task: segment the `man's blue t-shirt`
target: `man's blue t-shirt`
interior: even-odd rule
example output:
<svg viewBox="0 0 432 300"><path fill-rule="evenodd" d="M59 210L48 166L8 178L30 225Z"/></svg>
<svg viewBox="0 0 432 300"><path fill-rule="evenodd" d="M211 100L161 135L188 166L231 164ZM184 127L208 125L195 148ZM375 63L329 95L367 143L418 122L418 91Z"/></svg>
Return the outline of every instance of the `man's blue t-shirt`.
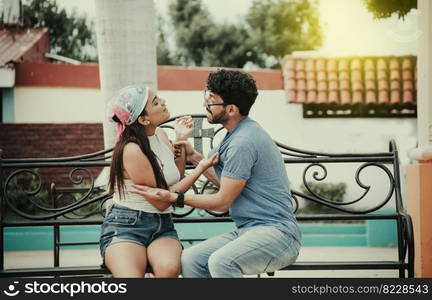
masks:
<svg viewBox="0 0 432 300"><path fill-rule="evenodd" d="M301 241L301 234L293 212L292 198L284 162L280 152L272 139L264 129L255 121L248 117L243 120L230 132L224 138L221 143L210 152L209 156L218 151L220 155L219 163L214 168L219 179L224 176L230 178L247 180L245 187L230 207L230 214L238 228L262 225L273 225L283 231L291 233L296 240Z"/></svg>

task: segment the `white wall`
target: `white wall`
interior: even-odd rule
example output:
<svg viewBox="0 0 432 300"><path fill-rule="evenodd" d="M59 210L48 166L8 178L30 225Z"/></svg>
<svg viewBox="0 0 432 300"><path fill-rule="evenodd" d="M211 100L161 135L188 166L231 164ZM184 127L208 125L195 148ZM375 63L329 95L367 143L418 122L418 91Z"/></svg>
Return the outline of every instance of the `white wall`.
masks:
<svg viewBox="0 0 432 300"><path fill-rule="evenodd" d="M100 90L88 88L64 88L42 87L32 88L34 87L17 87L15 90L15 123L89 123L102 122L104 115L104 104Z"/></svg>
<svg viewBox="0 0 432 300"><path fill-rule="evenodd" d="M341 153L349 152L354 153L387 152L390 139L395 139L399 150L399 158L403 166L409 163L408 151L416 146L416 119L376 119L372 118L320 119L303 119L302 104L286 104L285 99L285 93L281 90L276 91L261 91L259 96L249 115L259 122L271 135L274 139L289 146L318 152ZM388 178L382 170L376 167L368 167L360 173L360 179L363 184L371 186L368 196L358 204L369 206L376 203L376 199L384 199L387 194L389 187ZM203 113L202 100L202 94L195 92L165 92L158 93L167 99L172 115L192 113ZM355 173L360 165L358 164L347 165L333 164L327 170L328 182L348 182L347 197L351 200L357 199L365 191L356 184ZM299 166L290 165L287 170L293 187L301 185L305 165ZM315 170L323 174L318 167L309 171L307 179L311 179ZM402 166L401 173L402 178L404 169ZM384 208L393 207L392 204Z"/></svg>
<svg viewBox="0 0 432 300"><path fill-rule="evenodd" d="M389 139L395 139L399 150L399 156L402 164L401 173L403 178L404 165L409 164L408 151L415 147L417 139L416 134L416 119L376 119L372 118L320 119L303 119L302 105L298 104L286 104L284 90L275 91L261 91L255 104L251 111L250 116L256 120L271 134L274 139L292 147L319 152L342 153L349 152L356 153L387 152ZM15 89L15 119L17 123L64 123L101 122L105 116L101 92L95 89L61 88L22 88ZM202 106L203 96L202 91L160 91L159 95L166 100L172 116L183 114L198 114L206 112ZM388 181L383 171L375 167L369 167L362 172L360 178L363 184L372 186L367 198L360 203L375 203L376 199L382 199L387 194L388 186ZM355 173L358 167L338 164L328 167L328 182L348 182L348 196L350 200L359 197L364 191L355 183ZM303 166L288 166L288 173L293 186L297 187L302 181Z"/></svg>

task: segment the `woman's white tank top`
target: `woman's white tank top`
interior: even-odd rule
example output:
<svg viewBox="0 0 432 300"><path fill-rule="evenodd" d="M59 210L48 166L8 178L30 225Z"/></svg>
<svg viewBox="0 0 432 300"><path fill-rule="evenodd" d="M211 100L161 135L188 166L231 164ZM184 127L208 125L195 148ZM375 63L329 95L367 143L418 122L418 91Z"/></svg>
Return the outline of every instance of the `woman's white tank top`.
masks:
<svg viewBox="0 0 432 300"><path fill-rule="evenodd" d="M166 181L169 187L180 181L180 175L174 160L174 154L165 143L161 141L159 137L156 134L148 137L151 149L155 154L163 172ZM127 207L132 209L139 210L151 213L168 213L172 212L172 206L161 212L152 205L142 196L129 192L132 188L133 180L127 179L123 181L125 185L124 196L120 199L117 189L116 188L112 199L116 204Z"/></svg>

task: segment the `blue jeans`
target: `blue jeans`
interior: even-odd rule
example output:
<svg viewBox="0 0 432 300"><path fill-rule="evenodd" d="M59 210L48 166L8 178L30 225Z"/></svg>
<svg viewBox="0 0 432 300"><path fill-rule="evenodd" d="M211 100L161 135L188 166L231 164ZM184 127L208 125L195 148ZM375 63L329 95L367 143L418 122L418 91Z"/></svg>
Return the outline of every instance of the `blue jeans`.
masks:
<svg viewBox="0 0 432 300"><path fill-rule="evenodd" d="M178 236L176 231L170 214L164 214L150 213L129 208L114 204L114 205L110 207L101 228L100 245L100 251L102 258L104 258L106 248L110 245L120 242L132 242L143 246L147 248L152 242L160 238L168 237L179 240Z"/></svg>
<svg viewBox="0 0 432 300"><path fill-rule="evenodd" d="M236 230L233 232L223 234L209 239L199 244L183 250L181 261L183 277L214 278L242 277L242 275L253 275L268 272L273 272L281 268L294 263L299 253L300 243L293 238L289 233L286 233L273 226L258 226Z"/></svg>

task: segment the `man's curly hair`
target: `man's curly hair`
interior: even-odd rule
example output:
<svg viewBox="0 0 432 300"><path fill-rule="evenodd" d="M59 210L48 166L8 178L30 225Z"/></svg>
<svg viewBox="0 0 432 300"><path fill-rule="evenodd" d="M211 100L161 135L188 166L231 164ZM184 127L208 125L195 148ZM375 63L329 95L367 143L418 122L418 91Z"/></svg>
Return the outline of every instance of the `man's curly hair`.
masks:
<svg viewBox="0 0 432 300"><path fill-rule="evenodd" d="M241 115L246 116L248 115L251 107L253 105L258 94L255 81L251 75L241 71L220 69L215 72L211 72L207 80L207 89L212 92L220 96L226 104L233 104L238 107Z"/></svg>

